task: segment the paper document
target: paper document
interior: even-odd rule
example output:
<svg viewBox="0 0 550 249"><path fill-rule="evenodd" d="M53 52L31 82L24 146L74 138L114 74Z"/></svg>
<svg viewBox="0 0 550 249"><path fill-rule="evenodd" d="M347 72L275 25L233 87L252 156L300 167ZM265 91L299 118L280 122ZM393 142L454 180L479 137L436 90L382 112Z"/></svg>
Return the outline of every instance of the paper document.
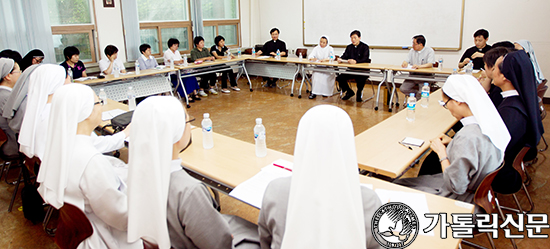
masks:
<svg viewBox="0 0 550 249"><path fill-rule="evenodd" d="M260 56L256 58L260 59L267 59L271 57L269 56Z"/></svg>
<svg viewBox="0 0 550 249"><path fill-rule="evenodd" d="M420 147L424 144L424 141L420 139L410 137L406 137L399 143L406 145Z"/></svg>
<svg viewBox="0 0 550 249"><path fill-rule="evenodd" d="M405 204L412 208L416 214L419 220L420 225L419 228L419 234L422 235L434 236L434 232L433 230L428 233L424 233L423 229L429 226L432 222L432 218L428 218L423 215L426 213L430 213L427 202L425 194L419 193L413 193L409 192L397 191L382 189L376 189L375 191L383 204L390 202L400 202Z"/></svg>
<svg viewBox="0 0 550 249"><path fill-rule="evenodd" d="M96 79L98 78L94 76L91 76L87 77L83 77L76 79L73 80L76 81L80 82L88 80Z"/></svg>
<svg viewBox="0 0 550 249"><path fill-rule="evenodd" d="M410 69L414 70L413 65L409 64L408 63L407 67L402 67L405 69Z"/></svg>
<svg viewBox="0 0 550 249"><path fill-rule="evenodd" d="M102 113L102 120L105 121L110 120L115 117L126 112L126 111L119 109L113 109L115 110L106 111Z"/></svg>
<svg viewBox="0 0 550 249"><path fill-rule="evenodd" d="M292 171L293 163L285 160L280 159L275 161L271 164L261 169L261 171L251 178L240 184L231 191L229 195L246 203L259 209L261 208L263 197L266 189L268 185L272 180L283 177L287 177L292 175Z"/></svg>
<svg viewBox="0 0 550 249"><path fill-rule="evenodd" d="M477 69L475 69L471 71L473 72L471 73L478 73L481 71Z"/></svg>

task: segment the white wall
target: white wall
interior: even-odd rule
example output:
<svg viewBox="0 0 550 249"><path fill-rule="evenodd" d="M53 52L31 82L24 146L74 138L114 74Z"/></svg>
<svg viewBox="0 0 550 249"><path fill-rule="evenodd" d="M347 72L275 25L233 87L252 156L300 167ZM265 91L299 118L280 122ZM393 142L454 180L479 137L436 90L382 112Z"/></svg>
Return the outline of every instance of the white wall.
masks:
<svg viewBox="0 0 550 249"><path fill-rule="evenodd" d="M98 37L98 43L99 49L98 54L100 55L99 58L105 58L104 50L107 45L115 45L119 49L118 56L124 63L126 60L126 52L123 31L122 16L120 6L121 8L121 4L120 0L114 0L115 4L115 8L103 8L103 0L94 0L97 29Z"/></svg>

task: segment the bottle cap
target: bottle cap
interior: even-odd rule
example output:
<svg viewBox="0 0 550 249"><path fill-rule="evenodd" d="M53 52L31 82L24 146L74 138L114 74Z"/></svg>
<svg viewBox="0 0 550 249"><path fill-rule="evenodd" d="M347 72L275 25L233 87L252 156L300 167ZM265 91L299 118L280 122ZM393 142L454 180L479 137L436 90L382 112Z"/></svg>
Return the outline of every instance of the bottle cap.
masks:
<svg viewBox="0 0 550 249"><path fill-rule="evenodd" d="M262 118L257 118L256 120L256 124L259 124L257 125L262 124Z"/></svg>
<svg viewBox="0 0 550 249"><path fill-rule="evenodd" d="M210 114L208 113L204 113L203 115L203 119L204 117L205 119L210 117Z"/></svg>
<svg viewBox="0 0 550 249"><path fill-rule="evenodd" d="M415 93L410 93L410 97L415 97Z"/></svg>
<svg viewBox="0 0 550 249"><path fill-rule="evenodd" d="M425 86L429 86L429 83L425 82L424 85Z"/></svg>

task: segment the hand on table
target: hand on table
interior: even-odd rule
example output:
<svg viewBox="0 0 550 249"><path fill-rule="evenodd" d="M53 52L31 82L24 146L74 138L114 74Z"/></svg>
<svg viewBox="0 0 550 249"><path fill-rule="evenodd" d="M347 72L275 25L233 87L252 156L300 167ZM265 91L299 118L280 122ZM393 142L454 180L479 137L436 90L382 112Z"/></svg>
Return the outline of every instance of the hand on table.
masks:
<svg viewBox="0 0 550 249"><path fill-rule="evenodd" d="M419 65L414 65L410 68L414 69L418 69L419 67Z"/></svg>
<svg viewBox="0 0 550 249"><path fill-rule="evenodd" d="M347 61L351 64L356 64L357 62L357 61L353 59L350 59Z"/></svg>
<svg viewBox="0 0 550 249"><path fill-rule="evenodd" d="M463 62L464 65L468 64L471 60L470 58L465 58Z"/></svg>
<svg viewBox="0 0 550 249"><path fill-rule="evenodd" d="M342 63L342 59L340 58L338 58L337 61L338 63Z"/></svg>
<svg viewBox="0 0 550 249"><path fill-rule="evenodd" d="M409 64L405 61L403 61L402 65L401 63L402 68L406 68L408 65Z"/></svg>

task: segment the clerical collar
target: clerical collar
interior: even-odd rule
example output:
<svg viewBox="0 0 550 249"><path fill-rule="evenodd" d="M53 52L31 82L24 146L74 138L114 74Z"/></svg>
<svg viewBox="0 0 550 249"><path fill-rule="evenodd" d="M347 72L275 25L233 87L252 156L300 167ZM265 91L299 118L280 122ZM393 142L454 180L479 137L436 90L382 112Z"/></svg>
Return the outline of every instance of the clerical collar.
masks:
<svg viewBox="0 0 550 249"><path fill-rule="evenodd" d="M176 159L171 161L170 169L171 173L181 170L182 170L182 166L181 165L182 159L180 158Z"/></svg>
<svg viewBox="0 0 550 249"><path fill-rule="evenodd" d="M460 121L463 125L464 126L470 125L473 124L478 124L478 123L474 116L473 115L471 116L465 117L460 120Z"/></svg>
<svg viewBox="0 0 550 249"><path fill-rule="evenodd" d="M505 98L515 96L519 96L519 92L518 94L517 90L507 90L509 91L505 91L501 92L502 97Z"/></svg>

